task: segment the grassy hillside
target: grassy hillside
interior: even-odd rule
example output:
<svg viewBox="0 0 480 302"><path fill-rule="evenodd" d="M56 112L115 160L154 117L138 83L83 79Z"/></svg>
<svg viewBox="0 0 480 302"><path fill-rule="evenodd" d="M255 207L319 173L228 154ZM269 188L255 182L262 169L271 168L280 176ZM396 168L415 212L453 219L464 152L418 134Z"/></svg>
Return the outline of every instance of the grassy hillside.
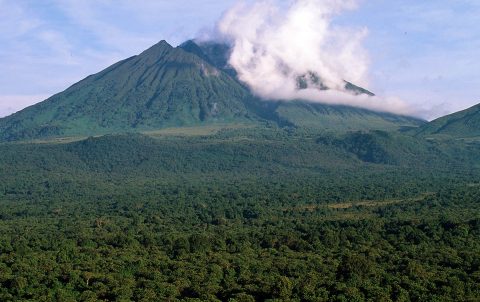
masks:
<svg viewBox="0 0 480 302"><path fill-rule="evenodd" d="M289 102L280 102L275 105L274 113L282 120L284 120L298 127L303 127L316 129L333 132L340 132L362 130L396 130L405 127L415 127L425 124L422 120L410 117L402 116L386 113L376 112L364 109L345 106L324 105L324 104L295 101Z"/></svg>
<svg viewBox="0 0 480 302"><path fill-rule="evenodd" d="M435 120L419 128L416 133L419 135L441 137L448 137L467 138L480 136L480 104L467 109Z"/></svg>
<svg viewBox="0 0 480 302"><path fill-rule="evenodd" d="M103 134L124 131L135 131L175 126L196 125L202 123L208 123L238 121L248 121L256 117L249 115L246 103L251 96L241 85L203 60L178 48L174 48L163 41L139 55L120 62L97 74L91 76L43 102L4 119L0 120L0 132L4 140L14 140L35 137Z"/></svg>

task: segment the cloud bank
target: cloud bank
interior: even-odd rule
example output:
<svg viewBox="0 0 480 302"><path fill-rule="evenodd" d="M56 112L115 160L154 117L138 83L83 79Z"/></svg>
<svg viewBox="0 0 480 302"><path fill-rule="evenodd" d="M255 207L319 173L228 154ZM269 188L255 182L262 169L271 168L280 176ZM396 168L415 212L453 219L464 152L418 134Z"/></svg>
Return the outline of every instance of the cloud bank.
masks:
<svg viewBox="0 0 480 302"><path fill-rule="evenodd" d="M279 99L284 100L301 99L317 102L355 106L376 110L406 114L410 113L408 106L399 99L394 99L356 95L345 88L345 80L364 87L368 85L369 56L362 43L368 32L366 28L350 28L333 24L333 18L343 12L357 8L357 0L294 0L283 6L281 1L263 0L252 3L241 2L226 12L218 24L218 32L232 43L233 48L229 62L238 73L240 79L244 82L259 96L266 99ZM314 80L299 86L299 78L314 74Z"/></svg>

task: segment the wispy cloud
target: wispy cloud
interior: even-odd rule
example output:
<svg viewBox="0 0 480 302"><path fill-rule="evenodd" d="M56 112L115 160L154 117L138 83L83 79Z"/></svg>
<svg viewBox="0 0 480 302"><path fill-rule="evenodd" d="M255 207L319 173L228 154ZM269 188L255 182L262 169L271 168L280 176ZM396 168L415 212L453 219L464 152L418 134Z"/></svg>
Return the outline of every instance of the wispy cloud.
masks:
<svg viewBox="0 0 480 302"><path fill-rule="evenodd" d="M464 0L450 1L417 1L409 0L393 3L380 0L371 0L366 2L360 9L355 22L361 22L369 27L370 33L366 44L373 58L372 63L372 89L381 94L396 95L412 104L423 117L431 119L447 113L460 110L480 102L480 77L477 72L480 68L480 33L477 29L480 12L480 2ZM368 13L369 19L361 18Z"/></svg>
<svg viewBox="0 0 480 302"><path fill-rule="evenodd" d="M302 99L314 102L347 105L403 114L412 112L399 98L359 96L349 92L345 87L345 80L363 86L368 84L369 57L364 47L363 42L368 29L334 25L334 20L337 15L357 7L358 0L298 0L284 7L280 1L264 0L250 5L242 4L235 6L224 15L218 26L219 33L232 41L233 48L229 61L238 73L239 79L246 83L254 93L265 99L278 99L287 100ZM298 89L298 79L303 76L307 78L306 83L312 82L303 89ZM327 91L318 88L320 83L322 87L328 87Z"/></svg>

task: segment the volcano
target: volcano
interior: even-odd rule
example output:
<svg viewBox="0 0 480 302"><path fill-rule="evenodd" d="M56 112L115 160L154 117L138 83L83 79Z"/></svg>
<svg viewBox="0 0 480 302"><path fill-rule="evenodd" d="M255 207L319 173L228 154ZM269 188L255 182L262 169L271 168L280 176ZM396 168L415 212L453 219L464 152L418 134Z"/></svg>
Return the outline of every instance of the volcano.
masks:
<svg viewBox="0 0 480 302"><path fill-rule="evenodd" d="M299 100L288 101L260 100L242 83L237 79L235 70L228 65L229 47L225 44L211 42L199 43L188 41L177 47L173 47L165 41L161 41L140 54L121 61L96 74L90 76L46 100L0 120L0 140L6 141L69 136L88 136L127 132L139 132L168 128L238 123L259 126L274 123L281 127L305 127L331 131L374 129L394 129L405 126L418 126L425 122L415 118L351 107L327 105ZM351 83L346 83L346 88L357 94L370 92Z"/></svg>

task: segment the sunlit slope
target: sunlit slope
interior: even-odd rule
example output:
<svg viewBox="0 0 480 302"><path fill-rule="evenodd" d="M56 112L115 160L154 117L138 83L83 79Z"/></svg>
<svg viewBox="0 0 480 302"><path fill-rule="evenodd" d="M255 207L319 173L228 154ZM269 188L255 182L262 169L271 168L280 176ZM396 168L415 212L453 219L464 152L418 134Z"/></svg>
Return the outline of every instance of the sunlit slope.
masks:
<svg viewBox="0 0 480 302"><path fill-rule="evenodd" d="M442 136L462 138L475 137L480 136L480 104L467 109L435 120L421 127L417 132L419 135L434 136L442 137Z"/></svg>
<svg viewBox="0 0 480 302"><path fill-rule="evenodd" d="M263 100L253 95L247 87L237 79L235 71L228 64L228 46L213 43L196 45L192 40L175 48L166 42L162 41L138 55L119 62L96 74L92 75L44 101L0 120L0 141L11 141L47 139L57 137L79 137L129 132L141 132L180 127L209 127L213 125L224 125L229 128L228 124L261 127L272 125L283 127L309 128L317 131L342 132L354 130L391 130L403 127L416 127L424 122L418 119L345 106L327 105L296 100L288 101ZM346 87L354 93L363 94L372 93L346 81Z"/></svg>
<svg viewBox="0 0 480 302"><path fill-rule="evenodd" d="M9 140L36 137L70 135L84 135L110 133L121 131L151 129L207 123L246 120L250 120L245 103L250 96L248 91L228 76L198 57L179 48L175 48L162 41L141 54L122 61L97 74L90 76L60 93L43 102L4 119L0 123L1 138Z"/></svg>

